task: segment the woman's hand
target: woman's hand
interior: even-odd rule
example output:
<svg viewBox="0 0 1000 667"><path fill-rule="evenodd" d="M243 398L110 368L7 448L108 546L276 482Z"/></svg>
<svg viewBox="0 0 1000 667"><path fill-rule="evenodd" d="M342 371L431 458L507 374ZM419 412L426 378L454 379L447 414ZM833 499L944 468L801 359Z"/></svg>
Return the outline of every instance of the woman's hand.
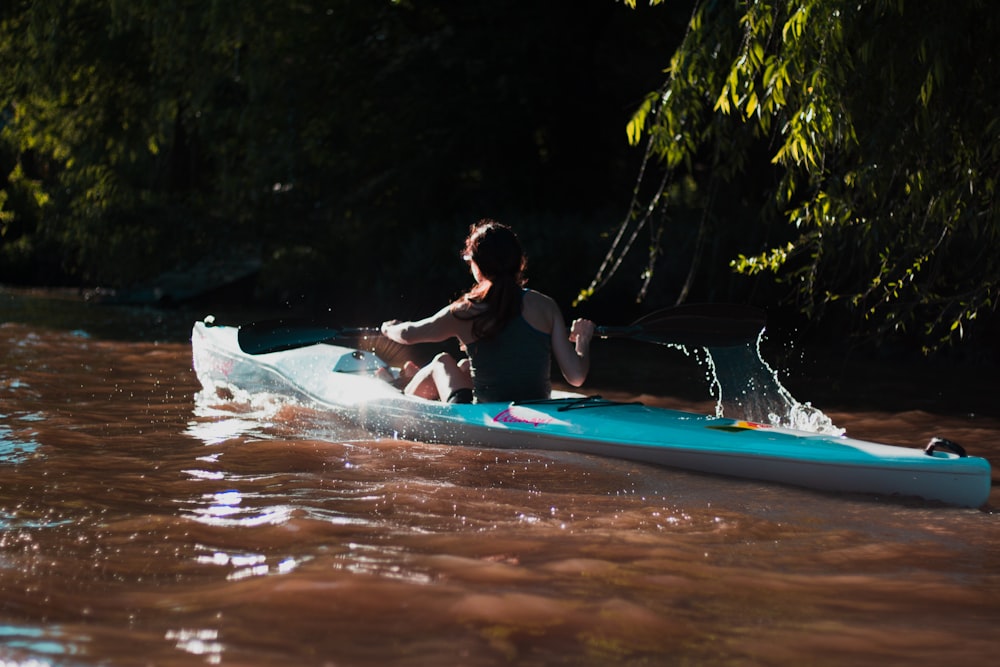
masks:
<svg viewBox="0 0 1000 667"><path fill-rule="evenodd" d="M572 322L569 334L569 340L577 344L578 350L581 344L588 346L593 337L595 329L595 325L590 319L577 319Z"/></svg>
<svg viewBox="0 0 1000 667"><path fill-rule="evenodd" d="M592 321L584 319L578 319L572 322L568 334L560 313L556 311L556 326L553 332L552 345L553 353L562 372L563 376L570 385L577 387L581 386L586 379L590 365L590 343L594 333L595 327Z"/></svg>
<svg viewBox="0 0 1000 667"><path fill-rule="evenodd" d="M400 343L406 342L400 339L399 325L403 322L397 319L396 319L386 321L381 324L380 330L383 336L395 342Z"/></svg>

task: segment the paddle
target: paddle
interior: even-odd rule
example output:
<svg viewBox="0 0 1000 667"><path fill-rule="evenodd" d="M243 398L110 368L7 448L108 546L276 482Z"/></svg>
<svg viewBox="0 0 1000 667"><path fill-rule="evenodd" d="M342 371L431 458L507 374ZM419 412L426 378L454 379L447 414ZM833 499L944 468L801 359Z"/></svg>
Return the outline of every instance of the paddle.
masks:
<svg viewBox="0 0 1000 667"><path fill-rule="evenodd" d="M764 312L753 307L728 304L695 304L673 307L653 312L626 326L598 326L595 334L602 338L628 338L659 344L672 344L701 347L726 347L740 345L755 341L765 323ZM335 339L360 338L379 335L379 330L372 328L343 328L333 327L314 320L279 319L247 324L239 328L238 339L241 349L248 354L261 354L297 348Z"/></svg>
<svg viewBox="0 0 1000 667"><path fill-rule="evenodd" d="M690 304L660 310L649 314L624 327L600 326L596 328L596 335L602 338L627 338L665 345L673 344L695 347L731 347L756 341L766 322L765 311L749 306L732 304Z"/></svg>
<svg viewBox="0 0 1000 667"><path fill-rule="evenodd" d="M349 338L361 338L381 335L378 328L345 328L333 327L314 320L289 318L250 323L240 326L237 334L240 347L246 353L256 355L298 348L330 340Z"/></svg>

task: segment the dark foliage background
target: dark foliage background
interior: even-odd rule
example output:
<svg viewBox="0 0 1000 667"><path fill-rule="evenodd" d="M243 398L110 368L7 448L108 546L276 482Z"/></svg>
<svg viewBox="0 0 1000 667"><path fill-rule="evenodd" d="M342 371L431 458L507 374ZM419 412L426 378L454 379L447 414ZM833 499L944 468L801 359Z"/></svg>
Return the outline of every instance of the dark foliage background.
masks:
<svg viewBox="0 0 1000 667"><path fill-rule="evenodd" d="M375 303L380 311L436 304L468 283L455 254L464 232L478 217L495 216L517 227L536 258L532 273L536 283L567 298L594 269L603 249L601 235L614 224L634 177L638 151L627 146L623 129L636 104L660 76L667 48L682 28L670 11L634 11L608 0L535 2L377 2L367 1L218 3L93 0L57 0L45 3L15 2L2 11L4 129L0 157L6 196L0 280L15 283L75 283L125 288L193 259L232 252L261 253L258 298L292 302L304 299L348 308Z"/></svg>
<svg viewBox="0 0 1000 667"><path fill-rule="evenodd" d="M812 335L836 338L865 330L859 319L803 302L794 285L755 269L739 276L730 264L793 238L773 193L791 177L773 161L775 135L716 122L713 136L689 123L690 133L671 142L692 146L668 185L670 208L638 238L614 279L579 306L570 306L598 270L623 219L628 219L644 148L630 145L625 130L650 91L664 92L673 53L719 54L723 76L742 42L734 27L749 11L739 3L634 3L609 0L441 0L276 0L204 2L193 0L13 0L0 9L0 283L117 288L119 295L157 296L135 287L154 285L169 271L212 287L205 263L242 260L260 267L243 286L253 303L301 311L333 310L344 322L422 315L468 286L469 277L456 252L469 224L481 217L499 218L517 228L531 253L530 284L555 296L568 312L620 321L679 300L752 302L796 323L802 311L819 322ZM885 229L858 228L839 232L831 254L886 247L871 240ZM987 297L975 323L977 349L988 349L996 308ZM988 210L975 234L981 245L995 242L995 210ZM906 341L913 331L876 326L876 342ZM719 96L718 81L690 76L709 104ZM647 171L675 167L661 144ZM994 23L984 23L969 50L991 39ZM946 67L971 57L951 42ZM815 12L828 10L832 0L801 0ZM714 30L690 30L700 11ZM956 269L953 284L969 284L969 273ZM985 5L971 1L964 22ZM645 274L654 276L637 304ZM636 193L656 193L647 179ZM904 16L917 26L917 11ZM747 110L736 94L732 105Z"/></svg>

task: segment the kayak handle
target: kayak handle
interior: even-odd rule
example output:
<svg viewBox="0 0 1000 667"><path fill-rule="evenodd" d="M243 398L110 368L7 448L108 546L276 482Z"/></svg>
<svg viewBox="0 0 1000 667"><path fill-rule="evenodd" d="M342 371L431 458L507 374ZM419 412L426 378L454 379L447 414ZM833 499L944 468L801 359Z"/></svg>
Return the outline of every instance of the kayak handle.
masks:
<svg viewBox="0 0 1000 667"><path fill-rule="evenodd" d="M924 451L928 456L934 456L934 451L939 448L948 450L956 454L960 457L968 457L964 448L955 442L942 438L936 437L932 437Z"/></svg>

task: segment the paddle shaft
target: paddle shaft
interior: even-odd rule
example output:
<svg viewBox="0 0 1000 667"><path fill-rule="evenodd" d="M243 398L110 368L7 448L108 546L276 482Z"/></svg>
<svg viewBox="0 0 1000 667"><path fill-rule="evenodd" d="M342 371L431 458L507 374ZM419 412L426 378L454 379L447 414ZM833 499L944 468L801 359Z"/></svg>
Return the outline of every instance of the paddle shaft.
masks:
<svg viewBox="0 0 1000 667"><path fill-rule="evenodd" d="M262 354L299 348L327 341L349 338L362 338L381 335L377 328L353 328L333 327L309 320L289 319L280 319L247 324L240 327L237 335L240 348L248 354Z"/></svg>
<svg viewBox="0 0 1000 667"><path fill-rule="evenodd" d="M766 323L765 312L753 307L730 304L694 304L673 307L653 312L626 326L598 326L595 332L600 338L628 338L658 344L698 347L725 347L741 345L756 341Z"/></svg>
<svg viewBox="0 0 1000 667"><path fill-rule="evenodd" d="M763 311L747 306L727 304L695 304L678 306L653 312L626 326L600 326L594 331L599 338L626 338L664 345L681 345L693 347L724 347L741 345L756 341L766 322ZM280 319L247 324L240 327L238 334L240 349L249 354L262 354L298 348L322 342L348 338L362 338L381 335L376 328L351 328L333 327L314 320Z"/></svg>

